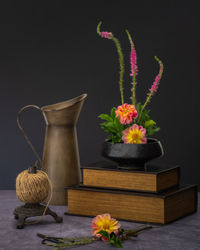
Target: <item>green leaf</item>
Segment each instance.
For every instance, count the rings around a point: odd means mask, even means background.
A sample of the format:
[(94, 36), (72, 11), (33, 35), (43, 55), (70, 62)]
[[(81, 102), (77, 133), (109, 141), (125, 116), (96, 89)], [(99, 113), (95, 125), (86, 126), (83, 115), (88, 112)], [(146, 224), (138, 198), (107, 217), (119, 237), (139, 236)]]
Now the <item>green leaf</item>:
[(135, 106), (137, 111), (139, 112), (137, 113), (140, 113), (142, 106), (142, 104), (141, 103), (137, 103)]
[(115, 242), (112, 238), (109, 242), (109, 243), (114, 245), (115, 243)]
[(120, 243), (122, 242), (115, 242), (115, 247), (119, 248), (123, 248), (122, 244)]
[(148, 113), (149, 113), (149, 110), (145, 110), (143, 116), (144, 121), (150, 120), (150, 117)]
[(148, 127), (156, 124), (156, 122), (152, 120), (149, 120), (145, 121), (145, 125), (144, 125), (146, 129)]
[(107, 231), (101, 230), (103, 231), (98, 232), (98, 234), (100, 234), (107, 239), (108, 239), (109, 243), (114, 246), (118, 248), (122, 248), (121, 239), (117, 237), (113, 231), (110, 235)]
[(122, 142), (121, 135), (119, 137), (118, 133), (117, 135), (110, 135), (107, 139), (107, 141), (110, 141), (114, 143), (118, 143)]
[(123, 125), (121, 124), (117, 118), (115, 118), (113, 124), (114, 122), (114, 126), (115, 126), (117, 131), (121, 132), (125, 129), (123, 129)]
[(102, 230), (97, 233), (101, 235), (104, 237), (109, 240), (110, 240), (110, 234), (106, 231)]
[(118, 248), (122, 248), (121, 239), (117, 238), (117, 236), (115, 236), (108, 242), (112, 245), (113, 245)]
[(151, 136), (152, 135), (160, 130), (160, 128), (154, 125), (152, 126), (150, 126), (146, 128), (146, 134), (147, 136)]
[(107, 114), (100, 114), (98, 117), (104, 120), (111, 121), (112, 121), (112, 117), (111, 117)]
[(156, 132), (158, 132), (160, 129), (160, 127), (157, 127), (153, 130)]
[(122, 132), (125, 128), (126, 127), (121, 124), (116, 116), (115, 112), (116, 108), (112, 108), (111, 112), (111, 116), (110, 116), (107, 114), (101, 114), (100, 113), (99, 118), (106, 120), (105, 122), (100, 123), (100, 126), (104, 131), (109, 133), (110, 135), (108, 136), (107, 141), (112, 141), (110, 142), (117, 143), (122, 142)]
[(107, 132), (109, 132), (109, 129), (106, 122), (105, 123), (101, 123), (100, 125), (103, 130)]
[(115, 107), (111, 109), (111, 116), (113, 119), (116, 118), (116, 112), (115, 114), (116, 108)]
[(114, 122), (104, 122), (106, 123), (101, 123), (100, 125), (106, 132), (113, 133), (117, 133), (117, 130), (113, 123)]

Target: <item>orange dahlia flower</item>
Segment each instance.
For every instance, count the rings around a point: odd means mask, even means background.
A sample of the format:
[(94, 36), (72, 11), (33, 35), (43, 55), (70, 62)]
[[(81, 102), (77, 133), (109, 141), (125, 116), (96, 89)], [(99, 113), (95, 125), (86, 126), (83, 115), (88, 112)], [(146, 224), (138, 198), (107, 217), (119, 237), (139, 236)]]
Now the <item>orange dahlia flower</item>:
[(146, 129), (141, 126), (136, 125), (138, 124), (133, 124), (132, 126), (124, 130), (123, 133), (122, 140), (123, 140), (125, 144), (140, 144), (144, 143), (143, 144), (147, 142), (146, 135)]
[(111, 215), (107, 213), (105, 214), (99, 215), (95, 217), (92, 221), (92, 223), (91, 228), (93, 229), (92, 234), (92, 235), (97, 237), (100, 238), (102, 237), (103, 240), (107, 240), (99, 234), (98, 233), (98, 232), (103, 231), (107, 231), (110, 235), (112, 232), (116, 234), (118, 233), (118, 230), (121, 226), (117, 220), (113, 218), (111, 218)]
[(132, 105), (125, 103), (125, 104), (118, 106), (117, 110), (115, 111), (116, 115), (118, 118), (121, 124), (128, 124), (132, 123), (133, 119), (137, 118), (138, 114), (138, 113), (134, 105)]

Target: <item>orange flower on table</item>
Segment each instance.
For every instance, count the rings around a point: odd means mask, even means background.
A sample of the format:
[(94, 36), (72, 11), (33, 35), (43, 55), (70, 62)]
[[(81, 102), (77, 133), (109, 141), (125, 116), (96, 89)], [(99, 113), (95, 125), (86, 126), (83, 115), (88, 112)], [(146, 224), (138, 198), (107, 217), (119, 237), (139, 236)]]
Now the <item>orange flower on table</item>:
[(134, 105), (132, 105), (125, 103), (125, 104), (118, 106), (117, 110), (115, 111), (116, 115), (118, 118), (121, 124), (128, 124), (132, 123), (133, 119), (137, 118), (138, 114), (138, 113)]
[(92, 234), (94, 236), (99, 237), (97, 238), (102, 238), (104, 240), (108, 240), (101, 235), (97, 233), (99, 232), (102, 231), (105, 231), (109, 233), (109, 234), (113, 233), (117, 234), (118, 232), (118, 230), (121, 226), (117, 220), (113, 218), (111, 218), (111, 215), (107, 213), (105, 214), (99, 215), (95, 217), (92, 221), (92, 223), (91, 228), (93, 229)]
[(123, 131), (123, 133), (122, 140), (123, 140), (125, 144), (143, 144), (147, 142), (146, 135), (146, 129), (141, 126), (136, 125), (138, 124), (133, 124), (132, 126)]

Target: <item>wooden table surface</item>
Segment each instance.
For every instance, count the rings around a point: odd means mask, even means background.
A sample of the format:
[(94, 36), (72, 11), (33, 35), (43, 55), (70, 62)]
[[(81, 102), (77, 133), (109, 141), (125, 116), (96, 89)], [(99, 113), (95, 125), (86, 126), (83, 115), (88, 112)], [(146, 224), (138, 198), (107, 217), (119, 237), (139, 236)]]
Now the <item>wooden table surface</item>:
[[(56, 212), (59, 216), (63, 216), (63, 223), (59, 224), (55, 223), (51, 216), (45, 216), (40, 223), (35, 225), (27, 225), (23, 230), (16, 229), (16, 220), (14, 219), (13, 212), (16, 206), (23, 205), (16, 199), (15, 190), (0, 190), (0, 249), (3, 250), (10, 249), (15, 250), (31, 249), (35, 250), (40, 249), (51, 249), (53, 248), (41, 244), (41, 239), (36, 236), (37, 233), (45, 234), (50, 236), (63, 237), (88, 236), (92, 233), (90, 227), (92, 218), (87, 217), (69, 216), (63, 215), (67, 210), (67, 206), (50, 206), (52, 210)], [(155, 226), (154, 228), (140, 234), (139, 237), (132, 240), (127, 241), (123, 243), (124, 249), (145, 250), (162, 250), (166, 249), (168, 250), (172, 249), (177, 250), (200, 250), (200, 214), (198, 210), (197, 213), (187, 216), (168, 225), (162, 226)], [(85, 250), (96, 249), (115, 249), (107, 243), (99, 241), (89, 245), (77, 247), (73, 249), (81, 249)], [(131, 229), (143, 225), (139, 223), (120, 221), (123, 228)]]

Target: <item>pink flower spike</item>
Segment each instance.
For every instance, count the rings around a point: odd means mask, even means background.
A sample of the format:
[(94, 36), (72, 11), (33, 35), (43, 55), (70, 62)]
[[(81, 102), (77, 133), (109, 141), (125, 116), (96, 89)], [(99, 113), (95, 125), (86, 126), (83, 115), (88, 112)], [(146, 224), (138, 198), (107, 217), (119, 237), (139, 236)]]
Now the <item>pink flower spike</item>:
[(153, 93), (157, 92), (160, 81), (163, 73), (163, 63), (156, 57), (154, 58), (158, 61), (160, 68), (159, 73), (156, 77), (150, 89), (148, 90), (152, 93)]
[(130, 60), (131, 68), (131, 72), (130, 76), (133, 76), (135, 74), (136, 76), (138, 72), (137, 61), (136, 51), (134, 47), (132, 45), (131, 47)]
[(111, 39), (113, 34), (110, 32), (102, 32), (100, 33), (103, 38)]

